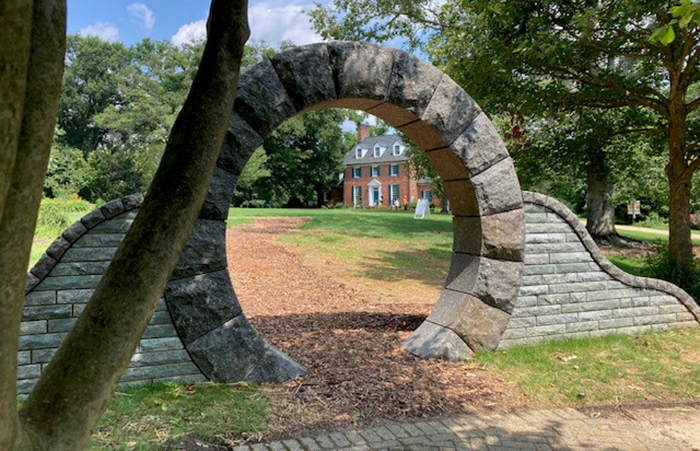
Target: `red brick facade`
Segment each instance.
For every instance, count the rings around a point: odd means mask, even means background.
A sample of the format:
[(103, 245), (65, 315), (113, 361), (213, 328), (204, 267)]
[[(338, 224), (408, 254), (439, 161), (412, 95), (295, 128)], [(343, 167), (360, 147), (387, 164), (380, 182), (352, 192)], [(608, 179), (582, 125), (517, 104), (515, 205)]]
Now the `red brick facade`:
[[(359, 206), (352, 200), (359, 186), (361, 191), (361, 203), (363, 208), (391, 208), (390, 194), (394, 190), (390, 186), (398, 186), (398, 197), (401, 208), (406, 203), (417, 202), (421, 197), (421, 191), (426, 196), (431, 189), (429, 183), (418, 184), (414, 175), (410, 173), (404, 161), (397, 163), (383, 163), (376, 165), (363, 165), (347, 166), (344, 173), (343, 194), (343, 203), (347, 206)], [(390, 165), (399, 165), (399, 175), (390, 175)], [(379, 167), (379, 175), (372, 176), (371, 171), (372, 166)], [(360, 177), (353, 177), (353, 168), (360, 168)], [(434, 195), (432, 201), (436, 205), (441, 206), (441, 200)], [(373, 202), (378, 192), (381, 202)]]

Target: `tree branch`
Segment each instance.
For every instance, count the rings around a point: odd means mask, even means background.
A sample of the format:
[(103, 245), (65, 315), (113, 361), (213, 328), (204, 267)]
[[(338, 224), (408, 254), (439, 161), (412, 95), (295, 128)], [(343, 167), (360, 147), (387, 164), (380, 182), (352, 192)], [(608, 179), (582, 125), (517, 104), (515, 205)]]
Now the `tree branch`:
[(211, 181), (235, 98), (244, 45), (249, 35), (246, 0), (212, 0), (208, 23), (208, 39), (200, 65), (186, 101), (173, 127), (161, 162), (142, 207), (86, 308), (58, 350), (21, 411), (21, 418), (52, 451), (72, 451), (84, 449), (94, 428), (139, 342), (194, 226)]

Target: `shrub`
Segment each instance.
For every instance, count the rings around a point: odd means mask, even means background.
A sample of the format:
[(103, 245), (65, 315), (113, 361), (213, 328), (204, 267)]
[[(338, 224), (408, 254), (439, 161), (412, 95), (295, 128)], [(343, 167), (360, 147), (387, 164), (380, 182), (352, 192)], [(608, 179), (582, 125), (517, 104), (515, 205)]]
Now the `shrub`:
[(71, 213), (86, 213), (95, 206), (86, 201), (81, 199), (77, 195), (73, 195), (66, 198), (56, 199), (45, 198), (41, 200), (37, 225), (37, 235), (48, 236), (57, 235), (74, 222)]
[(646, 268), (650, 276), (656, 278), (668, 281), (680, 287), (690, 294), (697, 302), (700, 300), (700, 260), (694, 259), (690, 268), (685, 270), (672, 259), (667, 244), (658, 246), (658, 253), (655, 255), (650, 255), (646, 260)]
[(247, 200), (243, 202), (242, 201), (241, 207), (246, 208), (264, 208), (267, 206), (268, 202), (262, 199), (254, 199), (250, 200)]

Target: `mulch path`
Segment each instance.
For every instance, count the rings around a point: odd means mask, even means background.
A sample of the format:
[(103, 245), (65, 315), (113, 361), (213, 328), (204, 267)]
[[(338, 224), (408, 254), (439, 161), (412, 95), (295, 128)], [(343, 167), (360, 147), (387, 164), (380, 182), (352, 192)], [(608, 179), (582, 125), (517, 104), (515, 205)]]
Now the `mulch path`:
[(381, 292), (361, 292), (334, 278), (331, 271), (305, 265), (296, 253), (300, 249), (275, 241), (278, 236), (290, 233), (306, 221), (302, 218), (259, 218), (252, 224), (228, 229), (227, 248), (231, 277), (243, 310), (261, 335), (305, 367), (308, 372), (306, 377), (272, 388), (313, 414), (306, 420), (296, 418), (296, 429), (322, 427), (367, 423), (380, 419), (399, 419), (435, 416), (461, 412), (506, 411), (527, 402), (516, 387), (501, 380), (491, 371), (472, 364), (419, 359), (400, 349), (400, 344), (425, 318), (433, 306), (428, 304), (396, 303), (396, 297), (383, 298)]

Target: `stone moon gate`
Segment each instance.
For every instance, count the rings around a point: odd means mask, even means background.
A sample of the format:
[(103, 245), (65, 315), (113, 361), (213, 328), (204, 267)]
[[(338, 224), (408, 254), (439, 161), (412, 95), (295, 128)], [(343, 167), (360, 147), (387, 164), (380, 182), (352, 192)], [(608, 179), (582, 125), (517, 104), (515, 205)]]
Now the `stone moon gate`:
[[(269, 133), (292, 116), (320, 108), (349, 108), (365, 111), (383, 119), (414, 141), (427, 155), (443, 179), (454, 215), (454, 252), (445, 287), (432, 313), (403, 345), (410, 352), (425, 358), (468, 359), (477, 351), (531, 342), (548, 337), (641, 330), (654, 324), (697, 326), (698, 311), (692, 299), (678, 288), (660, 281), (647, 282), (622, 273), (604, 259), (572, 213), (552, 199), (521, 191), (512, 160), (488, 117), (465, 91), (440, 70), (405, 52), (380, 46), (348, 42), (334, 42), (298, 47), (263, 61), (243, 74), (214, 178), (196, 226), (167, 287), (164, 297), (122, 382), (129, 383), (169, 379), (274, 382), (304, 375), (304, 368), (260, 338), (241, 310), (228, 274), (225, 246), (226, 221), (234, 187), (248, 159)], [(135, 195), (113, 201), (88, 214), (59, 237), (30, 272), (20, 349), (20, 393), (29, 390), (89, 298), (139, 208), (143, 196)], [(528, 254), (526, 258), (526, 221), (528, 225)], [(625, 314), (613, 315), (613, 309), (625, 309)], [(613, 321), (606, 332), (605, 320)], [(637, 323), (639, 316), (650, 319)]]

